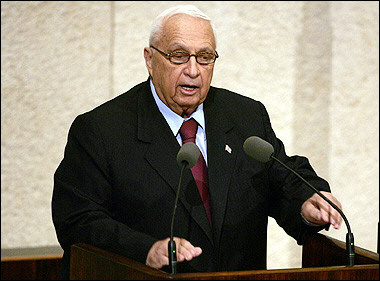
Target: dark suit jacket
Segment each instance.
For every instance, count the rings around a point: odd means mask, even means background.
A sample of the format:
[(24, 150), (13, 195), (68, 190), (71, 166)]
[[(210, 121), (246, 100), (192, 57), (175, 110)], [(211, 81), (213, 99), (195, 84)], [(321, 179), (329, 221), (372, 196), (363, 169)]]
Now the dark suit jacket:
[[(64, 157), (55, 174), (52, 204), (53, 220), (59, 241), (65, 252), (66, 270), (70, 244), (84, 242), (120, 254), (143, 263), (151, 246), (155, 241), (169, 237), (171, 218), (180, 172), (175, 159), (180, 147), (164, 118), (155, 103), (147, 80), (129, 91), (87, 113), (77, 116), (70, 129)], [(328, 183), (317, 176), (306, 158), (297, 156), (288, 157), (281, 141), (275, 137), (265, 107), (259, 102), (223, 89), (211, 87), (204, 105), (208, 155), (209, 186), (211, 197), (213, 229), (209, 227), (207, 217), (190, 170), (185, 171), (174, 227), (174, 236), (185, 238), (194, 245), (202, 248), (203, 253), (191, 261), (177, 264), (178, 272), (216, 271), (262, 269), (266, 267), (267, 221), (269, 216), (273, 217), (284, 230), (301, 244), (305, 232), (309, 230), (315, 231), (322, 229), (307, 227), (300, 218), (300, 209), (303, 202), (313, 194), (302, 182), (276, 163), (260, 163), (245, 154), (242, 147), (246, 138), (254, 135), (263, 138), (274, 146), (276, 156), (303, 176), (319, 189), (329, 191)], [(229, 153), (226, 149), (226, 144), (232, 149)]]

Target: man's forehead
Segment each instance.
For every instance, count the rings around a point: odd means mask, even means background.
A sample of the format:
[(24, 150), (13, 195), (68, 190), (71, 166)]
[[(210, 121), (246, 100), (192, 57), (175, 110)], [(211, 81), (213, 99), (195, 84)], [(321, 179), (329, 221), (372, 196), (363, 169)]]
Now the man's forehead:
[(204, 19), (183, 14), (179, 14), (171, 17), (165, 20), (163, 24), (163, 31), (160, 40), (167, 45), (182, 47), (186, 47), (185, 41), (196, 41), (198, 45), (201, 42), (201, 48), (212, 48), (215, 44), (215, 39), (212, 28), (210, 22)]

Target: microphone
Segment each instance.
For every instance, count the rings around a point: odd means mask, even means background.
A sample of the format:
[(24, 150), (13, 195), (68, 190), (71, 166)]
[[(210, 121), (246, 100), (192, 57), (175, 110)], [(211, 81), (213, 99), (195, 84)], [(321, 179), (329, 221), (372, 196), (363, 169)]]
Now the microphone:
[(176, 248), (176, 244), (173, 238), (173, 232), (174, 220), (179, 196), (183, 173), (186, 168), (192, 168), (197, 162), (200, 156), (200, 151), (197, 145), (191, 141), (187, 143), (183, 144), (179, 151), (177, 155), (177, 164), (181, 167), (181, 171), (175, 201), (171, 222), (170, 241), (169, 239), (168, 247), (169, 265), (173, 274), (177, 272), (176, 267), (177, 263)]
[(183, 145), (180, 149), (177, 155), (177, 163), (179, 167), (183, 167), (185, 164), (186, 168), (192, 168), (197, 162), (200, 156), (200, 151), (198, 147), (195, 143), (191, 142), (188, 142)]
[(266, 163), (272, 159), (279, 163), (284, 167), (295, 175), (305, 183), (309, 187), (326, 201), (336, 210), (337, 210), (344, 220), (347, 228), (348, 233), (346, 235), (346, 248), (348, 256), (348, 265), (353, 267), (355, 254), (354, 251), (354, 237), (351, 231), (349, 223), (346, 217), (342, 211), (332, 202), (318, 190), (308, 182), (304, 178), (273, 155), (274, 149), (271, 144), (256, 136), (251, 136), (246, 139), (243, 145), (243, 149), (247, 155), (255, 159), (255, 160)]

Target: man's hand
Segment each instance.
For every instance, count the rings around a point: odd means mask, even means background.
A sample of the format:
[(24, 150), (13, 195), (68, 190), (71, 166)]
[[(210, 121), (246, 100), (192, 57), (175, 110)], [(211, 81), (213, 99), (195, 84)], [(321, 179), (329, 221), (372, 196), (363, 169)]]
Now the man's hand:
[[(337, 211), (326, 201), (316, 193), (303, 203), (301, 210), (303, 217), (308, 221), (315, 224), (321, 225), (329, 223), (336, 229), (339, 229), (342, 221), (342, 218), (338, 211)], [(341, 203), (329, 192), (321, 191), (321, 193), (325, 196), (332, 202), (340, 209), (342, 209)]]
[[(168, 246), (169, 238), (165, 238), (167, 239), (157, 241), (151, 248), (148, 253), (146, 261), (146, 265), (159, 269), (166, 265), (169, 265), (168, 250)], [(198, 256), (202, 253), (202, 249), (199, 247), (195, 247), (189, 242), (186, 239), (175, 237), (172, 239), (175, 241), (176, 245), (177, 258), (177, 262), (181, 262), (185, 260), (189, 261)]]

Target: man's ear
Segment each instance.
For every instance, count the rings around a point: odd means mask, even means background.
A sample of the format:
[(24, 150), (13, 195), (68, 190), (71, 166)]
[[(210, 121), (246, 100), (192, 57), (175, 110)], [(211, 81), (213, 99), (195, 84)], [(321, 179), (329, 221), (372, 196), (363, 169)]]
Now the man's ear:
[(152, 52), (151, 48), (147, 47), (145, 47), (144, 50), (144, 55), (146, 66), (151, 77), (152, 72), (151, 74), (152, 66)]

